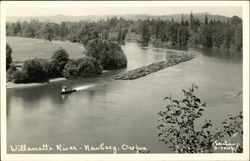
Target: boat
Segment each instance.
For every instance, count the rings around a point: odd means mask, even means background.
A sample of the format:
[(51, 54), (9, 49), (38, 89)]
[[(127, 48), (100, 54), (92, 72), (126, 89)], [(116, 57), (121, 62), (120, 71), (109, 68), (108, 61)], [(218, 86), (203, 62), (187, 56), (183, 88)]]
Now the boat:
[(71, 93), (76, 91), (76, 89), (73, 89), (69, 87), (65, 86), (63, 86), (61, 92), (61, 94)]

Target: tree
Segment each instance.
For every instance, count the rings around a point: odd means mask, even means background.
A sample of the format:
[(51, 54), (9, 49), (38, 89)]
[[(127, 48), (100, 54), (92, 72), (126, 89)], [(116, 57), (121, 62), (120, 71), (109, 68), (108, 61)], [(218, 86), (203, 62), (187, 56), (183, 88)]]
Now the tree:
[(6, 74), (6, 78), (8, 82), (11, 81), (12, 81), (13, 77), (13, 75), (17, 70), (15, 66), (10, 66), (7, 71)]
[(42, 30), (43, 35), (44, 39), (51, 41), (53, 37), (53, 32), (51, 24), (47, 22), (47, 23), (44, 24)]
[(208, 23), (208, 18), (206, 13), (205, 18), (204, 24), (207, 25)]
[(55, 60), (49, 60), (48, 65), (46, 66), (44, 66), (44, 71), (45, 69), (46, 75), (50, 78), (54, 78), (62, 76), (62, 71), (61, 67), (62, 68), (59, 63)]
[(235, 29), (234, 35), (234, 39), (235, 47), (237, 50), (241, 50), (242, 48), (243, 41), (242, 36), (242, 24), (238, 24)]
[(23, 71), (18, 70), (14, 72), (12, 77), (12, 81), (15, 83), (28, 83), (29, 82), (28, 77), (28, 75)]
[(178, 34), (177, 40), (178, 38), (178, 45), (181, 46), (186, 46), (186, 45), (188, 41), (189, 36), (189, 32), (187, 27), (183, 25), (181, 25), (178, 29), (178, 33), (177, 36)]
[(34, 59), (30, 59), (25, 61), (22, 67), (22, 71), (27, 75), (27, 81), (30, 82), (38, 82), (47, 80), (45, 70), (44, 72), (44, 68), (41, 62), (42, 61), (36, 58)]
[(127, 59), (121, 47), (116, 43), (110, 41), (98, 39), (95, 39), (90, 41), (86, 47), (87, 50), (86, 55), (94, 58), (100, 62), (104, 69), (119, 69), (127, 66)]
[(128, 29), (122, 29), (118, 31), (118, 35), (117, 40), (119, 42), (124, 42), (124, 41), (126, 37), (126, 35), (128, 31)]
[(83, 77), (94, 76), (100, 74), (102, 71), (102, 67), (100, 63), (94, 58), (90, 57), (83, 57), (81, 60), (81, 61), (77, 67), (77, 70), (79, 74), (79, 76)]
[(79, 76), (79, 74), (77, 70), (77, 68), (78, 64), (77, 64), (72, 60), (70, 60), (65, 66), (62, 72), (62, 74), (65, 78), (69, 79), (67, 78), (74, 78)]
[[(58, 48), (54, 53), (51, 58), (52, 60), (51, 64), (50, 65), (52, 68), (54, 65), (54, 70), (53, 67), (51, 71), (55, 71), (56, 72), (55, 75), (57, 76), (61, 76), (61, 72), (63, 71), (64, 67), (68, 61), (69, 60), (69, 56), (67, 52), (67, 51), (62, 48)], [(52, 72), (51, 74), (53, 74)]]
[(94, 58), (85, 56), (85, 57), (79, 59), (73, 60), (71, 60), (66, 64), (64, 69), (62, 73), (65, 78), (69, 78), (86, 77), (95, 76), (101, 73), (102, 71), (102, 67), (100, 63), (95, 59)]
[(203, 26), (201, 30), (201, 43), (203, 47), (208, 48), (212, 47), (213, 46), (212, 35), (211, 29), (210, 26)]
[(10, 64), (12, 63), (12, 59), (11, 52), (12, 54), (12, 49), (8, 43), (6, 45), (6, 70), (8, 70), (10, 66)]
[(193, 30), (193, 26), (194, 20), (192, 11), (191, 10), (190, 17), (190, 30)]
[(142, 21), (140, 24), (141, 39), (142, 42), (144, 43), (148, 43), (150, 39), (149, 28), (148, 22), (146, 21)]

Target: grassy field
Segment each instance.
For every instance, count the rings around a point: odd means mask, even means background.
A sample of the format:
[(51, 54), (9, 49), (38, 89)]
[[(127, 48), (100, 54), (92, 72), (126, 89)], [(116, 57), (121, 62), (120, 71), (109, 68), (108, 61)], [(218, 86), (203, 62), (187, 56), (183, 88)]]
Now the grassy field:
[(33, 58), (50, 58), (53, 54), (54, 51), (60, 47), (64, 48), (68, 53), (70, 58), (77, 58), (81, 57), (84, 50), (84, 49), (81, 44), (75, 43), (66, 42), (54, 41), (50, 42), (45, 40), (39, 39), (26, 38), (16, 37), (7, 37), (7, 41), (11, 47), (12, 49), (12, 57), (13, 61), (18, 62)]

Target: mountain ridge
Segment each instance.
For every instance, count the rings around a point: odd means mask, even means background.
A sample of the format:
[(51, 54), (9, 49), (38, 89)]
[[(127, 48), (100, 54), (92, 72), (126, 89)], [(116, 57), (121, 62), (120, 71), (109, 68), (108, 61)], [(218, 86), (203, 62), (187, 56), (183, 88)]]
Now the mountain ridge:
[[(92, 15), (76, 16), (60, 14), (56, 14), (58, 15), (46, 16), (27, 16), (23, 17), (13, 16), (7, 17), (6, 20), (7, 22), (28, 21), (30, 21), (34, 19), (43, 22), (47, 21), (59, 23), (66, 21), (74, 22), (83, 20), (88, 21), (92, 21), (107, 20), (107, 19), (112, 17), (123, 18), (127, 20), (132, 20), (136, 21), (137, 20), (153, 19), (171, 20), (172, 18), (176, 21), (181, 21), (182, 15), (184, 20), (189, 20), (190, 16), (190, 14), (177, 14), (161, 15), (139, 14), (132, 14), (112, 15)], [(226, 21), (232, 17), (230, 17), (219, 15), (214, 15), (207, 12), (203, 12), (201, 13), (197, 13), (193, 14), (193, 18), (197, 18), (201, 21), (205, 21), (205, 15), (207, 15), (208, 19), (209, 20), (213, 20)]]

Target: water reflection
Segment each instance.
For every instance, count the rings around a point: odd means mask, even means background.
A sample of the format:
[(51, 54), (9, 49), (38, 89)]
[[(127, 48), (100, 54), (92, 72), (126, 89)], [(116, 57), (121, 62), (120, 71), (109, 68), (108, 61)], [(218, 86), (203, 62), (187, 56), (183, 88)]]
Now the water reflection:
[(206, 56), (219, 59), (230, 61), (238, 62), (242, 62), (242, 52), (240, 51), (225, 50), (219, 49), (200, 49), (199, 51), (203, 53), (204, 56)]

